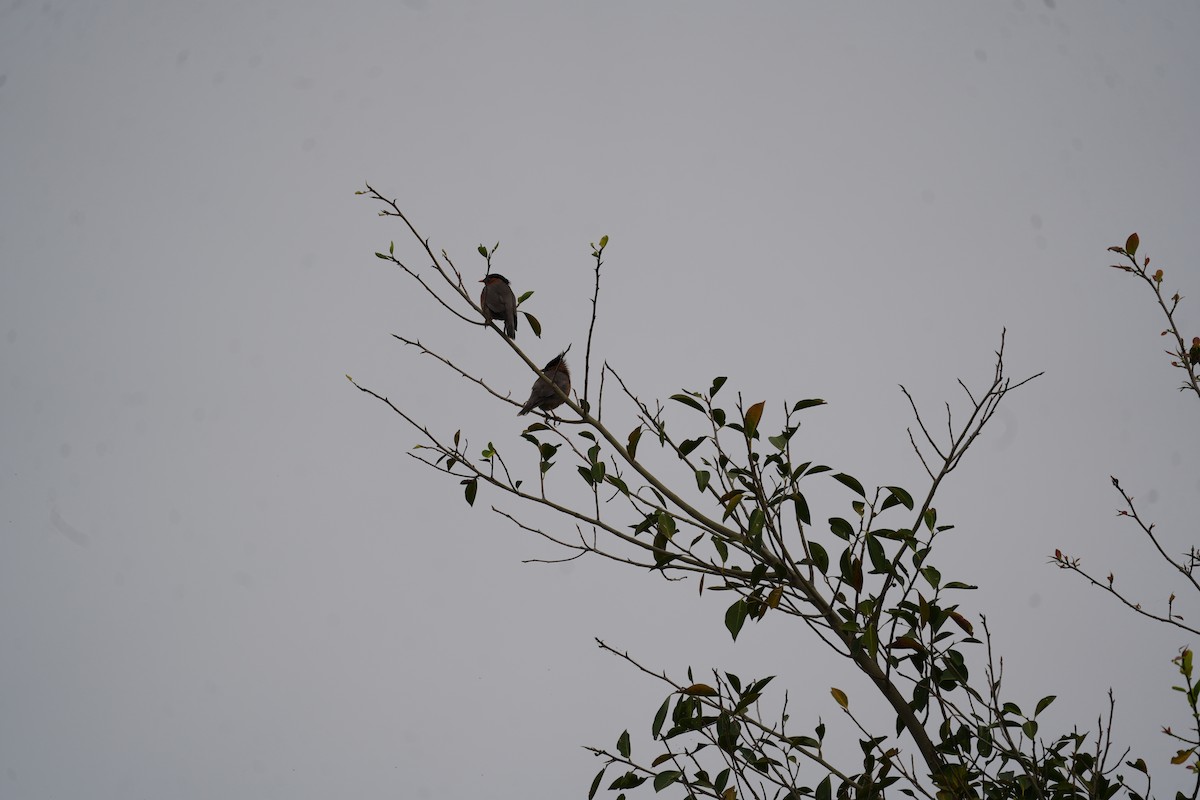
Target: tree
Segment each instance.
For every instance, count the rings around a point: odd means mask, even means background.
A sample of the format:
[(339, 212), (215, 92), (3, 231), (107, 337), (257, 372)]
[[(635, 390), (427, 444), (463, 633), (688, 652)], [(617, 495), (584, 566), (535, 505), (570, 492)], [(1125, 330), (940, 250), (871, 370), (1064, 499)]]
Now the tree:
[[(531, 446), (524, 454), (501, 452), (493, 443), (474, 451), (460, 431), (436, 432), (388, 398), (350, 379), (358, 389), (385, 404), (418, 432), (417, 460), (461, 483), (467, 503), (474, 505), (480, 484), (519, 502), (552, 510), (573, 535), (535, 526), (495, 505), (493, 511), (564, 549), (564, 559), (597, 557), (732, 596), (724, 623), (734, 640), (747, 624), (782, 614), (866, 676), (877, 695), (865, 704), (886, 707), (895, 727), (870, 728), (841, 687), (828, 688), (835, 702), (860, 731), (861, 758), (832, 757), (824, 724), (791, 720), (785, 699), (771, 693), (772, 675), (749, 679), (715, 670), (710, 677), (663, 675), (601, 641), (599, 645), (663, 684), (665, 696), (649, 728), (658, 751), (637, 756), (627, 730), (613, 746), (589, 748), (604, 762), (588, 793), (674, 790), (686, 798), (872, 798), (894, 793), (931, 798), (1096, 798), (1149, 796), (1146, 766), (1115, 752), (1111, 736), (1112, 700), (1100, 731), (1044, 733), (1037, 718), (1056, 698), (1047, 695), (1025, 709), (1004, 695), (1002, 662), (995, 657), (985, 617), (973, 619), (962, 600), (973, 587), (944, 574), (937, 564), (935, 544), (953, 525), (938, 517), (935, 500), (1008, 394), (1039, 376), (1012, 379), (1006, 370), (1003, 332), (990, 377), (975, 389), (960, 381), (965, 397), (957, 414), (946, 405), (945, 434), (937, 434), (911, 393), (902, 387), (916, 423), (907, 433), (928, 479), (916, 492), (897, 486), (866, 487), (850, 473), (806, 459), (792, 438), (823, 400), (813, 398), (772, 406), (731, 395), (724, 377), (713, 378), (706, 389), (679, 391), (665, 404), (644, 400), (606, 360), (592, 373), (593, 338), (607, 237), (592, 245), (594, 288), (582, 376), (575, 375), (574, 391), (564, 391), (488, 318), (448, 253), (436, 252), (395, 202), (368, 185), (361, 193), (380, 204), (380, 215), (403, 223), (429, 267), (418, 269), (394, 247), (375, 254), (415, 279), (433, 302), (465, 324), (490, 326), (500, 342), (561, 400), (561, 405), (526, 428), (520, 437)], [(478, 385), (497, 402), (521, 405), (419, 341), (392, 334)], [(548, 485), (545, 477), (565, 460), (575, 466), (577, 493)], [(817, 514), (809, 504), (831, 480), (841, 494), (834, 514)], [(613, 410), (604, 408), (604, 386), (612, 381), (628, 420), (616, 429)], [(531, 293), (518, 297), (518, 309), (536, 336), (543, 334), (538, 320), (522, 308)], [(1146, 783), (1139, 793), (1125, 777), (1124, 766)], [(479, 246), (489, 275), (496, 249)]]
[[(1107, 248), (1122, 257), (1123, 262), (1111, 266), (1132, 276), (1151, 291), (1165, 322), (1160, 337), (1166, 337), (1171, 347), (1165, 351), (1172, 367), (1185, 373), (1179, 390), (1200, 399), (1200, 337), (1193, 337), (1188, 345), (1175, 317), (1183, 296), (1176, 292), (1166, 297), (1163, 289), (1164, 273), (1163, 269), (1150, 270), (1150, 258), (1143, 255), (1140, 264), (1138, 258), (1140, 239), (1136, 232), (1127, 237), (1125, 244)], [(1186, 617), (1176, 609), (1177, 594), (1170, 590), (1160, 610), (1152, 610), (1116, 587), (1116, 574), (1111, 570), (1103, 579), (1083, 567), (1082, 560), (1056, 549), (1051, 560), (1062, 569), (1075, 574), (1093, 586), (1102, 589), (1142, 619), (1171, 626), (1194, 635), (1200, 635), (1200, 630), (1186, 622)], [(1171, 761), (1175, 764), (1187, 766), (1195, 775), (1190, 798), (1200, 796), (1200, 685), (1194, 679), (1192, 650), (1185, 645), (1173, 659), (1185, 685), (1172, 688), (1184, 695), (1190, 729), (1187, 734), (1180, 734), (1165, 726), (1162, 732), (1184, 746)], [(1112, 476), (1112, 486), (1121, 498), (1116, 514), (1133, 524), (1168, 570), (1182, 577), (1188, 590), (1200, 593), (1195, 571), (1200, 563), (1200, 551), (1192, 544), (1180, 557), (1170, 554), (1155, 524), (1145, 520), (1138, 510), (1133, 496), (1126, 491), (1117, 477)]]

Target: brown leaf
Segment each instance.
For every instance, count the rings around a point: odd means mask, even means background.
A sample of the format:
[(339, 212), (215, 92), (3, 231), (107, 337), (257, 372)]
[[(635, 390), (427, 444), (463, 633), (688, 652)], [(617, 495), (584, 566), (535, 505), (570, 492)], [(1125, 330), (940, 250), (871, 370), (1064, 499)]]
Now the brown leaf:
[(963, 630), (969, 635), (973, 635), (973, 627), (972, 623), (959, 613), (955, 611), (951, 611), (949, 614), (952, 620)]
[(891, 649), (898, 649), (924, 651), (925, 649), (921, 643), (912, 637), (904, 636), (900, 636), (891, 645)]
[(744, 424), (746, 435), (751, 437), (756, 431), (765, 405), (765, 401), (760, 401), (749, 408), (745, 414)]

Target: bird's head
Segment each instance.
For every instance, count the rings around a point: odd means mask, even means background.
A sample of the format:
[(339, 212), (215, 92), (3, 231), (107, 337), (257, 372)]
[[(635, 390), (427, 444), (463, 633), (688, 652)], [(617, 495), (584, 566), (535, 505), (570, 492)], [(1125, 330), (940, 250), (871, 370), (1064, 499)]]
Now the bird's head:
[(497, 273), (492, 273), (485, 276), (486, 277), (479, 282), (489, 285), (499, 282), (506, 284), (510, 284), (509, 280), (502, 275)]

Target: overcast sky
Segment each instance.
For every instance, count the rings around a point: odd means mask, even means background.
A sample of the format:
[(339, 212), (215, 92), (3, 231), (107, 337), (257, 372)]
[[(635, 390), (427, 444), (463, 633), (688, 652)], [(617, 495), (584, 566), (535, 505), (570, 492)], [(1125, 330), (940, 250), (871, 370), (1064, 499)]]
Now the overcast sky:
[[(518, 342), (540, 363), (570, 343), (582, 363), (592, 279), (589, 242), (610, 235), (595, 349), (649, 399), (724, 376), (751, 401), (825, 397), (795, 440), (817, 459), (874, 483), (923, 489), (900, 382), (935, 416), (961, 379), (981, 386), (1005, 326), (1012, 374), (1047, 373), (1014, 396), (945, 488), (939, 517), (958, 526), (942, 557), (943, 573), (981, 585), (962, 610), (989, 615), (1017, 700), (1059, 694), (1055, 721), (1091, 726), (1114, 687), (1119, 738), (1153, 763), (1163, 796), (1187, 780), (1159, 728), (1186, 725), (1169, 660), (1188, 637), (1146, 625), (1045, 562), (1058, 546), (1154, 605), (1173, 589), (1200, 608), (1119, 518), (1109, 476), (1119, 475), (1175, 553), (1188, 547), (1199, 486), (1195, 398), (1177, 392), (1152, 300), (1104, 252), (1134, 230), (1185, 302), (1181, 323), (1198, 334), (1200, 169), (1200, 5), (1059, 0), (978, 3), (616, 2), (102, 3), (2, 0), (0, 35), (0, 796), (7, 798), (582, 797), (598, 764), (580, 745), (612, 745), (625, 727), (643, 744), (662, 690), (594, 646), (599, 636), (659, 669), (776, 674), (793, 692), (793, 718), (852, 737), (827, 691), (833, 681), (865, 704), (869, 687), (822, 654), (805, 630), (767, 623), (730, 644), (721, 619), (728, 597), (698, 598), (694, 586), (586, 560), (555, 567), (520, 562), (559, 554), (487, 509), (509, 501), (485, 490), (469, 509), (458, 484), (423, 470), (408, 454), (417, 437), (392, 412), (345, 382), (347, 372), (437, 429), (527, 454), (514, 413), (390, 336), (417, 336), (519, 397), (533, 379), (494, 335), (449, 321), (402, 273), (372, 255), (389, 244), (421, 266), (413, 240), (354, 191), (370, 180), (472, 277), (484, 270), (475, 245), (501, 243), (495, 263), (543, 322), (541, 341), (523, 325)], [(847, 513), (833, 492), (817, 518)], [(551, 481), (578, 484), (565, 466)]]

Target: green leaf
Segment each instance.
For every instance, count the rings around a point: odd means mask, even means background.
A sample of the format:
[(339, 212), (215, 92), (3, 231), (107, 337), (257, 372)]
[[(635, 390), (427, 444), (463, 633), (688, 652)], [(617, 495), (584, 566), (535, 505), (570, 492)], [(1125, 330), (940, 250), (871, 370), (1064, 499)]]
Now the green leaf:
[(809, 549), (814, 566), (823, 574), (827, 574), (829, 566), (829, 557), (823, 546), (814, 541), (809, 541)]
[(725, 383), (728, 377), (722, 376), (713, 379), (712, 385), (710, 388), (709, 395), (710, 399), (715, 396)]
[(609, 790), (618, 790), (635, 788), (646, 781), (648, 777), (636, 775), (633, 771), (629, 771), (615, 780), (609, 787)]
[(748, 536), (751, 540), (756, 541), (760, 539), (763, 530), (765, 526), (765, 516), (760, 508), (754, 507), (750, 514), (748, 530)]
[(788, 441), (788, 437), (781, 435), (768, 437), (768, 442), (781, 451), (785, 451)]
[(1053, 695), (1042, 698), (1037, 704), (1034, 716), (1036, 717), (1056, 699), (1056, 696)]
[(1129, 256), (1134, 257), (1140, 242), (1139, 235), (1135, 232), (1128, 237), (1125, 245), (1125, 249)]
[(465, 498), (469, 505), (473, 506), (476, 496), (478, 486), (478, 482), (477, 478), (462, 482), (465, 484)]
[(599, 245), (600, 249), (604, 249), (607, 245), (609, 241), (608, 235), (603, 235), (600, 239)]
[(522, 311), (521, 313), (524, 315), (528, 322), (530, 329), (532, 330), (536, 337), (541, 338), (542, 332), (542, 328), (540, 323), (536, 317), (529, 313)]
[(695, 439), (686, 440), (679, 445), (679, 451), (681, 455), (685, 456), (689, 454), (709, 437), (702, 436)]
[(815, 796), (815, 800), (831, 800), (832, 796), (831, 785), (831, 776), (827, 775), (819, 784), (816, 790)]
[(530, 290), (525, 292), (519, 296), (517, 301), (519, 305), (527, 300), (534, 295), (534, 291)]
[(856, 478), (844, 473), (836, 473), (833, 478), (849, 488), (860, 496), (865, 497), (865, 493), (861, 484)]
[(629, 733), (626, 729), (618, 739), (617, 748), (620, 755), (625, 758), (629, 758), (631, 752), (630, 737)]
[(897, 504), (901, 504), (910, 511), (914, 508), (914, 502), (912, 497), (907, 491), (900, 487), (892, 486), (885, 487), (890, 493), (889, 497), (884, 501), (882, 508), (884, 510), (893, 505)]
[(656, 739), (660, 738), (662, 726), (665, 722), (667, 715), (669, 711), (670, 697), (667, 697), (663, 702), (655, 716), (652, 727), (652, 738)]
[(720, 501), (725, 503), (725, 510), (721, 521), (728, 519), (734, 512), (743, 498), (744, 494), (742, 491), (732, 491), (721, 497)]
[(790, 746), (815, 749), (819, 747), (820, 743), (814, 738), (806, 736), (792, 736), (787, 738), (787, 742)]
[(849, 522), (842, 518), (830, 518), (829, 522), (832, 533), (842, 539), (848, 541), (854, 534), (854, 529)]
[(871, 624), (865, 630), (862, 637), (862, 642), (872, 660), (877, 659), (879, 646), (877, 628)]
[(631, 459), (636, 458), (636, 450), (642, 434), (642, 428), (640, 425), (630, 432), (627, 441), (626, 449)]
[(868, 553), (872, 566), (872, 571), (881, 574), (887, 574), (891, 572), (890, 564), (886, 556), (883, 546), (878, 537), (872, 534), (867, 534), (867, 545)]
[(1036, 738), (1038, 727), (1038, 723), (1033, 720), (1028, 720), (1021, 725), (1022, 731), (1026, 737), (1032, 740)]
[(389, 255), (394, 254), (394, 241), (393, 241), (389, 243)]
[(588, 800), (593, 800), (605, 773), (607, 765), (599, 771), (592, 782), (588, 795)]
[(613, 475), (605, 475), (603, 479), (620, 491), (623, 495), (628, 496), (630, 495), (630, 491), (626, 483), (620, 478)]
[(487, 248), (481, 244), (480, 244), (477, 249), (480, 255), (486, 258), (488, 254)]
[(709, 472), (705, 470), (697, 470), (695, 474), (698, 490), (702, 492), (708, 487), (711, 476)]
[(749, 408), (746, 412), (744, 418), (744, 427), (746, 438), (754, 438), (760, 420), (765, 406), (765, 401), (760, 401)]
[(929, 566), (931, 567), (925, 567), (920, 570), (921, 574), (926, 580), (932, 588), (937, 589), (941, 580), (941, 574), (936, 568)]
[(748, 615), (748, 607), (744, 599), (740, 598), (728, 608), (725, 617), (725, 624), (735, 641), (745, 622)]
[(595, 481), (594, 480), (592, 468), (589, 466), (579, 466), (577, 469), (579, 473), (589, 485), (593, 485)]
[(721, 561), (724, 565), (728, 560), (728, 547), (724, 540), (723, 540), (714, 534), (712, 540), (714, 546), (721, 558)]
[(833, 686), (830, 691), (836, 702), (844, 709), (848, 709), (848, 697), (843, 691)]
[(655, 568), (661, 568), (677, 557), (666, 549), (670, 538), (660, 530), (655, 535), (652, 545), (655, 564)]
[(794, 413), (800, 410), (825, 404), (827, 402), (822, 399), (806, 399), (798, 402), (794, 405), (792, 411)]
[(811, 524), (811, 520), (809, 508), (805, 497), (801, 493), (797, 492), (790, 496), (794, 504), (797, 521), (806, 525)]
[(390, 257), (381, 252), (376, 252), (375, 254), (378, 258), (386, 260), (390, 260)]
[(679, 771), (673, 770), (669, 770), (656, 774), (653, 785), (656, 793), (668, 787), (680, 779), (683, 774)]
[(632, 526), (635, 536), (640, 533), (644, 532), (656, 523), (658, 518), (657, 511), (653, 511), (644, 517), (642, 521), (635, 526)]
[(684, 394), (676, 394), (669, 397), (671, 399), (693, 408), (703, 413), (705, 410), (702, 404), (691, 396)]

